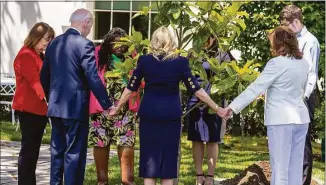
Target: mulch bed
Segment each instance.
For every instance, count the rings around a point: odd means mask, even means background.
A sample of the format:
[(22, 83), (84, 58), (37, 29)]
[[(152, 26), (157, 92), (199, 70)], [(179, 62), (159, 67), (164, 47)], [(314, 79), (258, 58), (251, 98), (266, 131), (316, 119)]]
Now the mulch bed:
[[(256, 163), (251, 165), (244, 170), (238, 175), (231, 179), (230, 179), (225, 180), (219, 183), (222, 185), (270, 185), (271, 172), (270, 165), (268, 161), (261, 161), (260, 162), (256, 162)], [(312, 181), (311, 185), (319, 185), (316, 181)]]

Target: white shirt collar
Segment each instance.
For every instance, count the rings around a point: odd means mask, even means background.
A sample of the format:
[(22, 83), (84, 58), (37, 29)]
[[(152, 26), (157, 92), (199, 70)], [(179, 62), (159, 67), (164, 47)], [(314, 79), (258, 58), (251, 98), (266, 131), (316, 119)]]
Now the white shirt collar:
[(295, 35), (298, 37), (300, 37), (306, 34), (308, 30), (307, 29), (305, 25), (300, 31), (301, 32), (299, 32)]
[(81, 36), (81, 32), (77, 29), (73, 27), (71, 27), (69, 28), (76, 30)]

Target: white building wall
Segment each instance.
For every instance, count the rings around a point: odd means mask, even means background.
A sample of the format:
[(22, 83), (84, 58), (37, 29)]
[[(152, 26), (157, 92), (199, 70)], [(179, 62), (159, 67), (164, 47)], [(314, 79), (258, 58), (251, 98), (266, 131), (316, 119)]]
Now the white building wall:
[[(1, 8), (0, 14), (1, 24), (0, 28), (1, 34), (1, 56), (0, 60), (1, 64), (1, 73), (5, 73), (14, 74), (13, 67), (12, 67), (14, 59), (19, 49), (23, 46), (23, 42), (27, 35), (29, 31), (35, 23), (42, 21), (47, 23), (54, 28), (56, 35), (62, 34), (67, 28), (70, 25), (69, 20), (70, 16), (73, 11), (79, 8), (84, 8), (88, 9), (92, 11), (93, 6), (94, 2), (0, 2)], [(92, 34), (90, 34), (88, 38), (92, 38)]]

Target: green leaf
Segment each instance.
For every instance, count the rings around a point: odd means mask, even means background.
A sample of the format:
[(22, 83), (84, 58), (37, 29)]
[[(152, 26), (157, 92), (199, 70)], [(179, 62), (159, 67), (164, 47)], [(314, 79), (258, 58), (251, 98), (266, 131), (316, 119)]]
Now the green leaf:
[(238, 95), (240, 95), (242, 91), (243, 91), (245, 87), (240, 83), (239, 82), (238, 89)]
[(238, 14), (236, 15), (243, 16), (244, 16), (248, 19), (249, 18), (249, 14), (245, 11), (240, 11), (236, 13)]
[(248, 60), (245, 64), (243, 68), (248, 68), (252, 65), (254, 61), (252, 60)]
[(231, 6), (229, 8), (228, 6), (227, 12), (231, 14), (231, 15), (236, 14), (241, 5), (241, 2), (237, 2), (233, 1)]
[(142, 35), (141, 32), (135, 31), (134, 27), (132, 27), (132, 34), (133, 38), (136, 42), (141, 43), (142, 39)]
[(217, 12), (215, 11), (211, 11), (211, 16), (210, 14), (211, 17), (216, 19), (217, 20), (221, 23), (224, 22), (224, 18)]
[(127, 73), (134, 67), (133, 64), (134, 63), (132, 59), (130, 58), (126, 58), (123, 64), (124, 64), (126, 72)]
[(241, 80), (245, 81), (250, 82), (254, 81), (257, 77), (254, 75), (252, 75), (247, 73), (241, 76)]
[(236, 18), (235, 20), (240, 26), (244, 31), (246, 29), (246, 25), (243, 19)]
[(116, 71), (109, 71), (105, 73), (105, 78), (120, 77), (121, 77), (121, 73)]
[(235, 61), (231, 61), (231, 63), (230, 64), (235, 72), (239, 73), (240, 69), (236, 62)]
[(147, 39), (143, 40), (142, 40), (141, 44), (147, 46), (150, 44), (150, 41)]
[(195, 52), (200, 53), (201, 49), (202, 51), (203, 46), (207, 41), (210, 35), (207, 29), (205, 28), (201, 28), (198, 32), (193, 38), (193, 50), (194, 48)]
[(212, 28), (213, 32), (213, 33), (220, 32), (221, 28), (219, 27), (217, 23), (211, 20), (208, 20), (207, 22), (210, 27)]
[(129, 37), (130, 36), (125, 36), (127, 37), (122, 37), (121, 36), (120, 41), (126, 42), (130, 42), (131, 41)]
[(217, 84), (213, 84), (211, 89), (211, 93), (213, 94), (217, 92), (219, 94), (221, 94), (225, 92), (229, 89), (233, 87), (236, 83), (236, 81), (233, 77), (229, 77), (220, 81)]
[(202, 66), (200, 69), (201, 75), (200, 75), (202, 80), (205, 81), (209, 80), (207, 79), (207, 75), (206, 71)]
[(256, 107), (258, 101), (256, 100), (254, 100), (252, 104), (253, 107)]
[(160, 7), (160, 11), (159, 12), (155, 17), (154, 21), (157, 22), (162, 22), (165, 18), (166, 20), (166, 16), (167, 16), (170, 9), (172, 5), (172, 2), (165, 2), (165, 4), (164, 5)]
[(193, 43), (192, 44), (193, 48), (195, 51), (195, 52), (199, 53), (202, 47), (201, 47), (203, 42), (200, 36), (196, 36), (196, 34), (193, 39)]
[(143, 15), (147, 16), (149, 11), (149, 7), (145, 6), (143, 6), (141, 11), (137, 12), (132, 18), (133, 19), (141, 15)]
[(197, 2), (197, 5), (202, 9), (205, 11), (209, 11), (210, 10), (212, 6), (212, 2), (206, 1), (199, 1), (201, 2)]
[(181, 13), (181, 10), (179, 9), (172, 9), (171, 12), (172, 10), (172, 14), (174, 19), (178, 19)]
[(241, 115), (244, 116), (245, 116), (249, 113), (250, 107), (248, 106), (246, 107), (241, 111)]
[(145, 5), (142, 9), (142, 13), (144, 13), (141, 15), (147, 15), (149, 11), (149, 8), (146, 6)]
[(229, 39), (224, 37), (220, 37), (219, 39), (218, 37), (219, 48), (223, 51), (227, 51), (230, 47), (230, 43)]
[(135, 50), (135, 45), (133, 44), (128, 48), (128, 52), (131, 53)]
[(140, 13), (142, 12), (137, 12), (132, 18), (133, 19), (143, 14)]
[(225, 68), (229, 76), (233, 76), (235, 73), (235, 72), (231, 66), (229, 65), (228, 64)]

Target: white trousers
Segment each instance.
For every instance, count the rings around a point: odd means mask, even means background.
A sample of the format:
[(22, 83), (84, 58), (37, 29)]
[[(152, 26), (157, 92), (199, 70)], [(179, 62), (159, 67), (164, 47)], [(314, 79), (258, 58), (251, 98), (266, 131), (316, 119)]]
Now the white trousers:
[(308, 129), (308, 123), (306, 124), (297, 124), (275, 125), (271, 125), (267, 126), (268, 143), (272, 172), (271, 185), (301, 185), (303, 182), (302, 173), (303, 175), (303, 163), (305, 140)]

